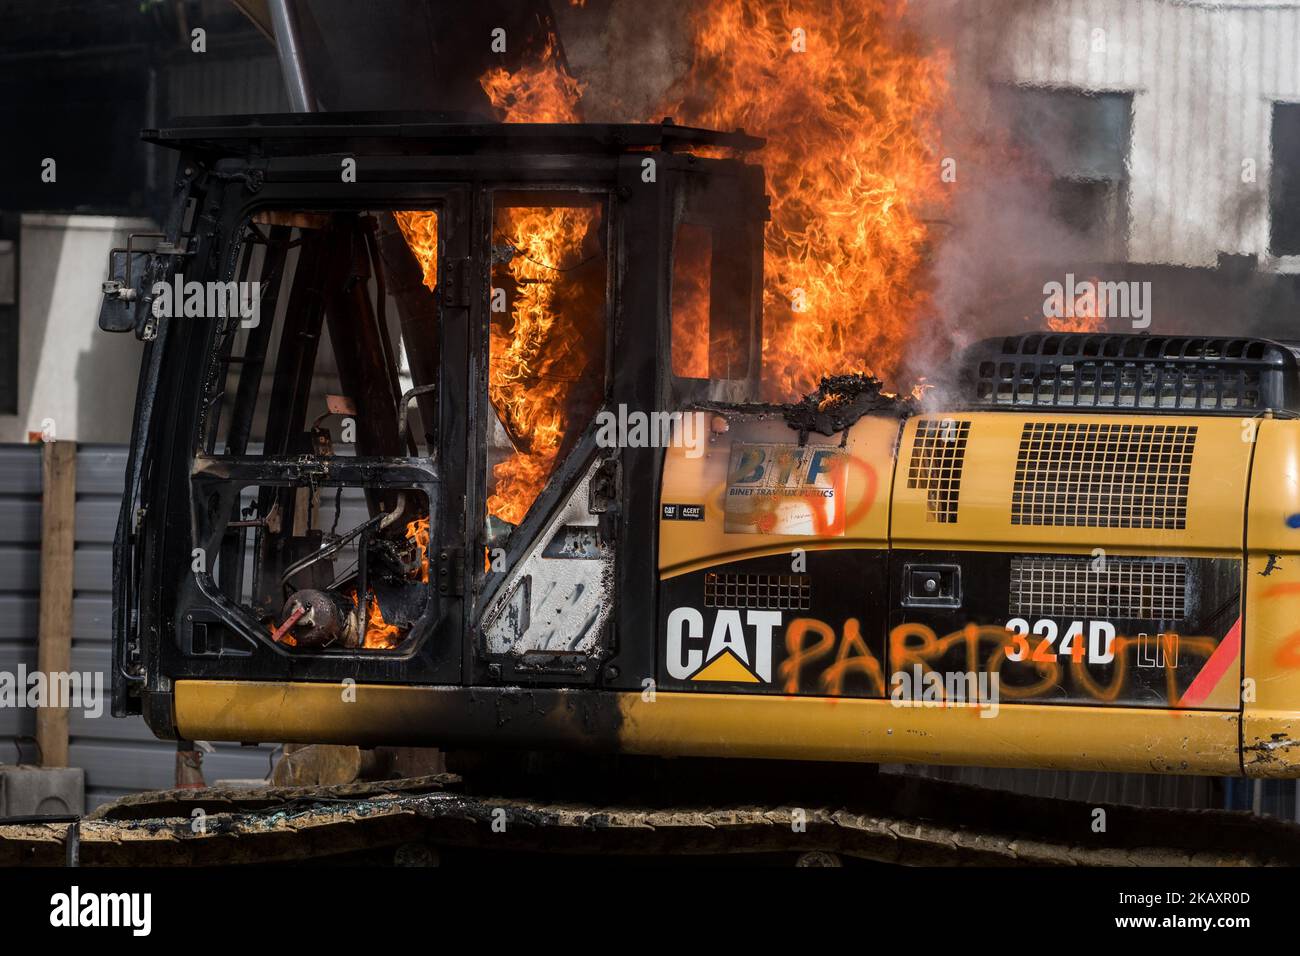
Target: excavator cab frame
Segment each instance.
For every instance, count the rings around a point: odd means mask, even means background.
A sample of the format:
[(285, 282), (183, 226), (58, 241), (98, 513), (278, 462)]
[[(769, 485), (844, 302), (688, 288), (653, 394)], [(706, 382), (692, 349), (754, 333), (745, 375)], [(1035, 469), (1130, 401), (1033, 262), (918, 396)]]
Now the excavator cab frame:
[[(526, 685), (636, 690), (655, 665), (657, 484), (643, 478), (662, 471), (662, 447), (608, 447), (597, 438), (596, 411), (656, 411), (758, 389), (763, 170), (737, 158), (762, 144), (752, 137), (663, 125), (495, 124), (429, 114), (299, 114), (190, 120), (143, 136), (180, 152), (172, 205), (161, 234), (114, 255), (100, 322), (107, 331), (133, 331), (146, 342), (115, 559), (113, 703), (115, 715), (142, 714), (159, 736), (177, 736), (175, 688), (186, 680), (481, 687)], [(576, 262), (599, 272), (592, 368), (584, 367), (585, 415), (568, 429), (535, 498), (513, 525), (491, 520), (495, 439), (509, 422), (492, 362), (521, 318), (501, 302), (502, 269), (530, 252), (503, 235), (500, 217), (513, 209), (593, 208), (599, 221)], [(716, 225), (714, 261), (729, 275), (730, 322), (743, 327), (746, 353), (721, 381), (674, 375), (660, 359), (670, 348), (672, 266), (676, 229), (688, 220)], [(179, 305), (188, 287), (256, 283), (257, 321), (235, 308), (186, 315)], [(393, 215), (415, 211), (436, 221), (436, 252), (422, 263)], [(336, 394), (323, 394), (316, 368), (323, 339), (337, 367)], [(376, 611), (401, 634), (390, 646), (371, 646)], [(507, 289), (513, 301), (525, 295), (542, 276)], [(392, 739), (412, 734), (394, 714)], [(548, 605), (530, 587), (560, 594)], [(175, 287), (170, 312), (158, 300)], [(427, 520), (423, 539), (409, 528)]]

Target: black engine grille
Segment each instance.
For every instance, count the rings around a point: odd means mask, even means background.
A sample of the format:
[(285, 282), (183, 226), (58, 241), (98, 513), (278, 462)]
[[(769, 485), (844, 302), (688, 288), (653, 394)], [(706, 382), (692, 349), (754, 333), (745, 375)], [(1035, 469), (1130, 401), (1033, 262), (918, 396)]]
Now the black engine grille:
[(1046, 333), (985, 340), (967, 349), (962, 358), (960, 379), (965, 398), (976, 407), (1129, 410), (1142, 412), (1197, 413), (1248, 415), (1268, 409), (1300, 411), (1300, 363), (1292, 348), (1263, 339), (1073, 333)]
[(1098, 557), (1016, 557), (1011, 560), (1009, 611), (1014, 616), (1094, 619), (1183, 620), (1187, 615), (1188, 566), (1185, 559), (1104, 556)]
[(708, 572), (705, 577), (705, 606), (712, 608), (737, 608), (791, 610), (808, 610), (811, 605), (811, 577), (803, 574), (771, 574), (716, 572)]

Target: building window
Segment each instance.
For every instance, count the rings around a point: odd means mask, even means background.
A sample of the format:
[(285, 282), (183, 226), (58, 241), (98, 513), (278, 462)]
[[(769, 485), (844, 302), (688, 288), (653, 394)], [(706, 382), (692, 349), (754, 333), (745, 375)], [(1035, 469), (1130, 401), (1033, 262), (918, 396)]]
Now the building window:
[(1300, 255), (1300, 104), (1275, 103), (1273, 107), (1272, 126), (1272, 152), (1270, 194), (1270, 252), (1275, 256)]
[(1131, 134), (1131, 95), (1127, 93), (1085, 93), (1079, 91), (1013, 87), (1002, 90), (1002, 106), (1011, 119), (1012, 143), (1048, 177), (1052, 216), (1075, 234), (1098, 243), (1098, 253), (1112, 259), (1125, 259), (1128, 227), (1128, 158)]

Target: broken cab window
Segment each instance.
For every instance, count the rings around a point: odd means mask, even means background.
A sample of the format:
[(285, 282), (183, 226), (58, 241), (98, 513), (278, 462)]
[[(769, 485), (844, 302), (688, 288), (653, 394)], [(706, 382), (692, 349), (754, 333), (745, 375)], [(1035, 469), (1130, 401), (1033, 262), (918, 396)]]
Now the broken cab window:
[[(237, 304), (215, 318), (212, 363), (195, 467), (196, 523), (214, 586), (257, 620), (264, 637), (293, 652), (392, 651), (402, 646), (429, 602), (429, 494), (394, 480), (378, 464), (343, 465), (349, 459), (426, 460), (432, 457), (437, 396), (439, 243), (437, 210), (302, 211), (264, 210), (248, 220), (235, 256)], [(271, 480), (248, 481), (250, 470)]]
[(604, 397), (606, 380), (607, 268), (604, 197), (575, 193), (496, 194), (493, 214), (487, 397), (492, 413), (488, 416), (487, 517), (489, 540), (500, 540), (524, 519), (549, 478), (589, 424)]
[(738, 226), (724, 227), (683, 219), (676, 229), (673, 247), (671, 300), (671, 367), (675, 379), (717, 384), (703, 394), (697, 389), (690, 390), (691, 397), (738, 401), (757, 397), (754, 393), (757, 378), (751, 284), (752, 275), (744, 233)]
[(224, 320), (215, 344), (216, 357), (200, 444), (208, 455), (429, 456), (433, 445), (437, 351), (437, 211), (307, 212), (274, 210), (253, 215), (241, 239), (235, 287), (239, 303)]

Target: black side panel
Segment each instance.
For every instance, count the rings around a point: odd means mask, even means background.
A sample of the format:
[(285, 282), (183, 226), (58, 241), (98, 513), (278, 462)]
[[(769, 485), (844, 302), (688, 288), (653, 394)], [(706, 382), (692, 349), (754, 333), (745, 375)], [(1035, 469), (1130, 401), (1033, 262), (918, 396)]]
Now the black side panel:
[(1205, 697), (1228, 669), (1240, 669), (1240, 560), (1159, 556), (1072, 555), (900, 550), (893, 554), (890, 586), (892, 591), (888, 656), (890, 675), (905, 674), (912, 687), (918, 674), (998, 674), (1001, 702), (1206, 708)]
[(792, 555), (774, 556), (718, 565), (705, 571), (690, 572), (661, 582), (658, 636), (658, 686), (664, 689), (716, 693), (749, 693), (883, 698), (888, 678), (883, 668), (888, 587), (886, 581), (887, 552), (880, 550), (824, 550), (806, 552), (806, 569), (794, 572)]

